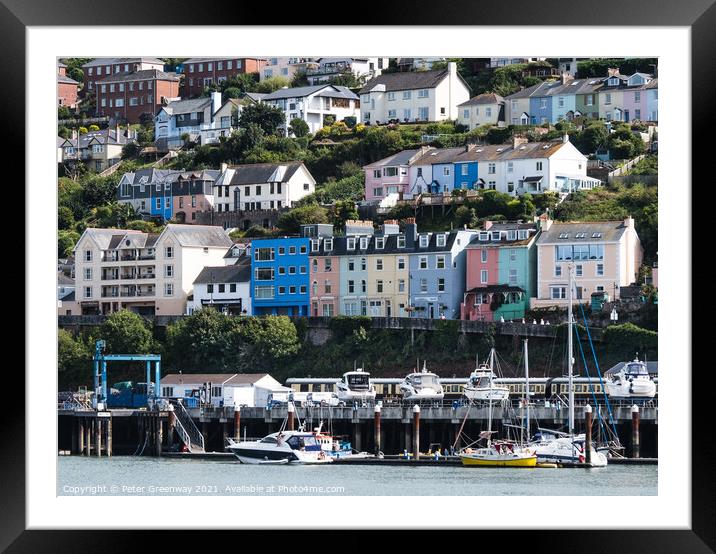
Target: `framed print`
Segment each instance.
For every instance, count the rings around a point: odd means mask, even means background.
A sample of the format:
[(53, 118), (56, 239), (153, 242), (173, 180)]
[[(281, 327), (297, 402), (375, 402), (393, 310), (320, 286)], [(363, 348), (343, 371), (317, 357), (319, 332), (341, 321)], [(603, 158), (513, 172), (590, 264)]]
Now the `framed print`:
[(3, 2), (6, 61), (13, 77), (4, 111), (16, 143), (25, 144), (26, 290), (26, 414), (10, 409), (5, 419), (3, 547), (11, 551), (130, 546), (136, 530), (361, 529), (493, 530), (498, 542), (520, 529), (530, 544), (553, 544), (559, 550), (713, 551), (713, 482), (710, 471), (708, 374), (692, 371), (691, 277), (691, 161), (707, 160), (705, 132), (715, 85), (709, 71), (716, 9), (706, 1), (654, 8), (643, 3), (603, 4), (587, 13), (566, 4), (475, 7), (463, 1), (424, 17), (404, 15), (400, 5), (382, 5), (379, 27), (361, 15), (347, 26), (251, 15), (224, 19), (218, 6), (181, 1), (168, 8), (125, 3), (119, 12), (108, 5)]

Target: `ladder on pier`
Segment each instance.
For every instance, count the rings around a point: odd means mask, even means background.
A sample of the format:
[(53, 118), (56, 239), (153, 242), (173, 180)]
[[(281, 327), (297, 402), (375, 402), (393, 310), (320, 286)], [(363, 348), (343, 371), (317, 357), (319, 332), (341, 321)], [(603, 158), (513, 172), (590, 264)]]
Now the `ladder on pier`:
[(190, 452), (194, 453), (205, 452), (204, 436), (203, 436), (182, 403), (177, 401), (171, 401), (174, 407), (175, 421), (175, 429), (182, 442), (186, 445)]

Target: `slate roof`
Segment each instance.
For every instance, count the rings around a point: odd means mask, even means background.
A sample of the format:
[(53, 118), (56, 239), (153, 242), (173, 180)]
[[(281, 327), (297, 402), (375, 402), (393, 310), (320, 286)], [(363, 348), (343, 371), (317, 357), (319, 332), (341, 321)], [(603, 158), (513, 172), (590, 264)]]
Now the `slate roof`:
[(63, 273), (62, 272), (58, 272), (58, 285), (70, 285), (74, 286), (75, 284), (75, 280), (69, 277)]
[(242, 185), (275, 182), (287, 182), (303, 164), (302, 162), (287, 162), (279, 163), (244, 164), (230, 167), (228, 170), (234, 171), (228, 184), (235, 185)]
[[(457, 230), (441, 232), (419, 233), (413, 240), (408, 228), (407, 232), (384, 235), (369, 235), (367, 248), (360, 249), (360, 235), (354, 235), (350, 236), (314, 237), (320, 240), (318, 252), (309, 252), (309, 256), (360, 256), (390, 254), (403, 254), (407, 255), (440, 252), (447, 252), (451, 250), (460, 233), (464, 234), (465, 230)], [(323, 244), (326, 238), (333, 238), (333, 250), (325, 251)], [(420, 247), (419, 239), (420, 235), (429, 235), (428, 246)], [(445, 246), (437, 246), (437, 235), (447, 234)], [(406, 236), (405, 247), (398, 248), (397, 236)], [(351, 250), (347, 248), (347, 238), (355, 238), (355, 249)], [(380, 249), (376, 248), (376, 238), (385, 238), (384, 248)]]
[(369, 93), (376, 85), (385, 85), (386, 92), (405, 90), (422, 89), (434, 88), (448, 76), (448, 68), (436, 70), (407, 72), (389, 73), (383, 73), (367, 82), (360, 90), (359, 94)]
[[(577, 222), (562, 223), (554, 221), (548, 230), (543, 230), (537, 244), (572, 244), (579, 241), (590, 242), (614, 242), (619, 241), (627, 228), (622, 220), (617, 221)], [(575, 235), (578, 233), (585, 233), (585, 238), (578, 239)], [(568, 237), (560, 239), (559, 235), (567, 232)], [(592, 238), (593, 233), (601, 233), (601, 237)]]
[(474, 97), (469, 100), (458, 105), (458, 107), (467, 106), (480, 105), (487, 104), (487, 105), (503, 103), (505, 99), (501, 96), (497, 94), (493, 93), (484, 93)]
[(62, 144), (63, 147), (71, 146), (77, 148), (79, 139), (79, 148), (88, 148), (91, 144), (95, 143), (107, 145), (123, 145), (137, 141), (133, 138), (127, 138), (121, 130), (118, 135), (116, 129), (105, 129), (103, 130), (93, 131), (80, 135), (76, 139), (69, 138), (64, 140)]
[[(533, 223), (506, 222), (504, 223), (493, 223), (489, 229), (480, 229), (477, 235), (472, 239), (470, 243), (466, 248), (472, 249), (479, 248), (483, 246), (502, 246), (511, 247), (528, 245), (537, 235), (537, 225)], [(526, 239), (507, 240), (507, 238), (498, 240), (493, 240), (491, 232), (498, 232), (509, 231), (512, 230), (530, 230), (535, 232), (529, 233)], [(488, 240), (480, 240), (479, 232), (489, 232)]]
[(62, 75), (58, 74), (57, 77), (57, 81), (58, 83), (69, 84), (73, 84), (78, 85), (79, 83), (66, 75)]
[(89, 237), (93, 238), (101, 250), (108, 250), (113, 237), (120, 233), (124, 233), (121, 236), (128, 234), (144, 234), (139, 231), (131, 230), (122, 231), (115, 229), (88, 228), (84, 231)]
[(262, 101), (270, 101), (289, 98), (299, 98), (308, 96), (320, 92), (320, 96), (324, 96), (344, 98), (357, 100), (358, 96), (346, 87), (326, 84), (309, 86), (280, 89), (264, 96)]
[(194, 246), (203, 247), (230, 247), (233, 243), (224, 230), (220, 227), (216, 226), (194, 225), (168, 224), (163, 232), (171, 232), (181, 245), (188, 247)]
[(99, 84), (130, 81), (145, 79), (152, 79), (172, 81), (179, 81), (179, 76), (175, 73), (169, 73), (154, 69), (150, 69), (146, 70), (114, 73), (96, 82)]
[(408, 165), (411, 159), (422, 150), (420, 149), (411, 149), (402, 151), (382, 159), (367, 165), (363, 167), (391, 166), (400, 165)]
[(435, 148), (428, 151), (413, 162), (413, 165), (441, 164), (448, 163), (452, 163), (457, 157), (459, 155), (465, 151), (465, 147), (456, 147), (452, 148)]
[(221, 384), (226, 385), (246, 385), (255, 383), (268, 375), (267, 373), (247, 374), (216, 373), (212, 374), (206, 373), (197, 373), (195, 374), (169, 374), (162, 377), (160, 381), (162, 386), (171, 385), (192, 384), (202, 384), (206, 382), (210, 382), (215, 385)]
[(82, 65), (82, 67), (101, 66), (111, 65), (123, 63), (152, 63), (165, 65), (163, 61), (157, 58), (151, 57), (131, 57), (127, 58), (96, 58)]
[(251, 267), (250, 260), (244, 263), (226, 266), (210, 266), (204, 267), (197, 277), (192, 284), (223, 283), (234, 283), (249, 282), (251, 278)]
[(258, 102), (262, 100), (269, 94), (266, 93), (249, 92), (245, 93), (245, 97), (247, 97), (252, 100), (256, 102)]
[(261, 60), (265, 58), (247, 58), (232, 56), (226, 56), (224, 57), (200, 57), (190, 58), (184, 61), (183, 64), (208, 62), (229, 60), (240, 59), (256, 59)]
[(174, 115), (197, 112), (205, 110), (207, 107), (211, 108), (212, 104), (211, 96), (206, 98), (202, 98), (182, 100), (170, 102), (168, 105), (161, 108), (170, 115)]
[(520, 144), (514, 149), (512, 144), (478, 146), (466, 152), (463, 147), (459, 154), (452, 158), (455, 163), (474, 161), (513, 160), (536, 158), (547, 158), (551, 156), (566, 144), (560, 140), (556, 141), (536, 142)]

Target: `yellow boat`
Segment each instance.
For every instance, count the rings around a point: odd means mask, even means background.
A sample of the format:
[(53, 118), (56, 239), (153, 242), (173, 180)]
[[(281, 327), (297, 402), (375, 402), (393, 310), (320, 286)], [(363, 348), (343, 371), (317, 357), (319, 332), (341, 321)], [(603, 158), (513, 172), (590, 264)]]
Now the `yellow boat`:
[(503, 448), (498, 450), (493, 444), (486, 448), (482, 448), (471, 451), (466, 451), (460, 454), (461, 461), (464, 466), (503, 467), (536, 467), (537, 463), (537, 457), (532, 451), (518, 448), (507, 449)]

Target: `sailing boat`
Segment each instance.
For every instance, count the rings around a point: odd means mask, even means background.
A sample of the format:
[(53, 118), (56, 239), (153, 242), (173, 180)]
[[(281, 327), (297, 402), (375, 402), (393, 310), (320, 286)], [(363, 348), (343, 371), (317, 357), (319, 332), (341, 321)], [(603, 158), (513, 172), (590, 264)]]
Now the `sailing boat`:
[[(527, 449), (509, 441), (491, 441), (491, 435), (495, 432), (491, 430), (492, 422), (492, 395), (488, 395), (489, 408), (488, 413), (488, 429), (480, 433), (480, 439), (486, 439), (486, 447), (476, 449), (466, 448), (459, 455), (464, 466), (508, 467), (536, 467), (537, 457), (533, 450)], [(494, 347), (490, 353), (490, 368), (489, 389), (492, 389), (493, 372), (495, 352)]]
[(568, 407), (569, 411), (568, 430), (566, 434), (542, 429), (537, 443), (533, 442), (538, 463), (586, 463), (586, 448), (590, 449), (591, 467), (602, 467), (607, 465), (607, 458), (603, 453), (596, 450), (592, 444), (586, 445), (586, 438), (584, 434), (575, 435), (574, 415), (573, 356), (573, 317), (572, 313), (573, 293), (573, 267), (570, 263), (568, 270), (569, 275), (568, 314), (568, 342), (567, 351), (569, 387)]

